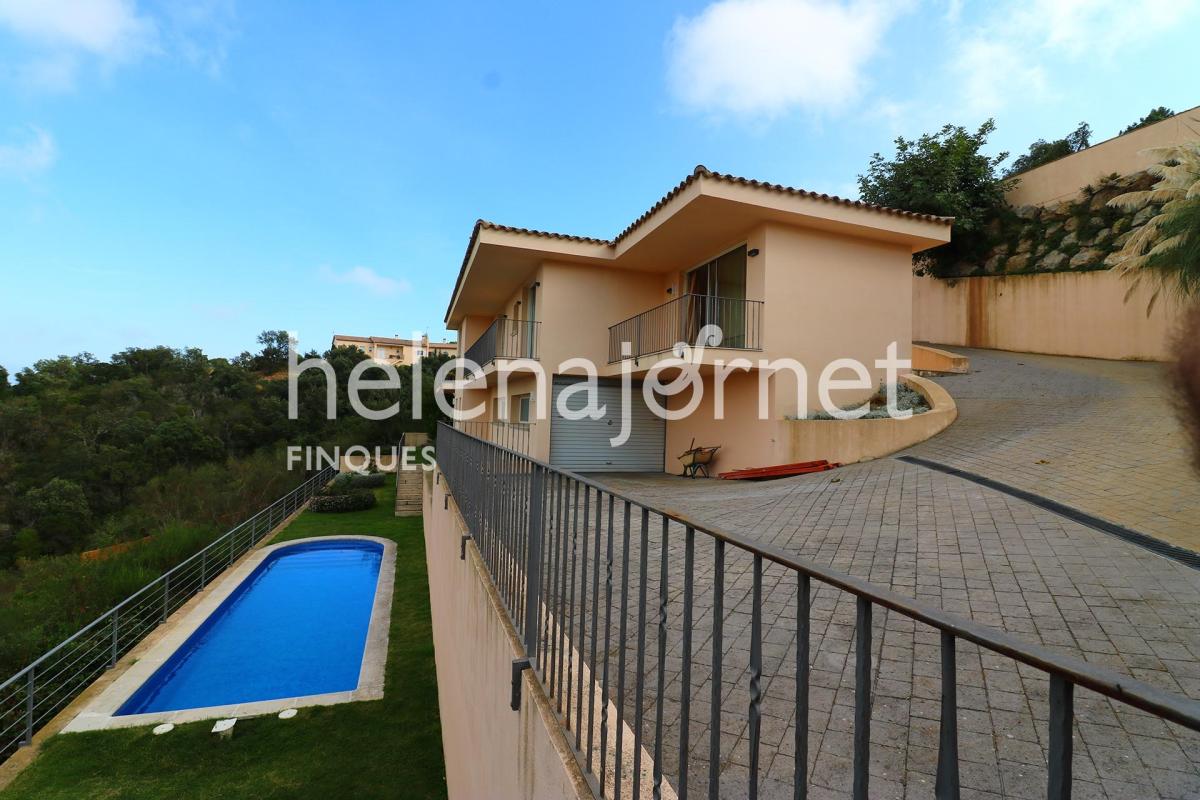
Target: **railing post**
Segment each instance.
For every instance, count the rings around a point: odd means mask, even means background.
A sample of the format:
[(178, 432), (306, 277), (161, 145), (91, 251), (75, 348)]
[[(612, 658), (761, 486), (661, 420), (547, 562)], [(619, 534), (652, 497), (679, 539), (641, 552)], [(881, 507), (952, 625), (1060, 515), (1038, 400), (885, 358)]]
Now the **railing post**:
[(526, 654), (531, 664), (536, 663), (538, 634), (537, 627), (538, 612), (541, 601), (541, 542), (543, 530), (543, 491), (545, 475), (544, 468), (535, 464), (531, 469), (529, 508), (528, 539), (525, 570), (527, 584), (524, 614), (524, 639)]
[(24, 744), (31, 745), (33, 737), (34, 701), (35, 683), (35, 668), (31, 667), (27, 675)]
[(1048, 786), (1047, 797), (1051, 800), (1070, 800), (1072, 787), (1072, 767), (1073, 745), (1072, 737), (1073, 717), (1073, 684), (1060, 674), (1052, 673), (1050, 677), (1049, 696), (1049, 741)]
[(938, 758), (936, 771), (935, 794), (937, 800), (960, 800), (960, 787), (958, 752), (955, 640), (954, 635), (947, 631), (941, 631), (941, 713)]
[(119, 620), (119, 607), (113, 610), (112, 618), (113, 622), (112, 626), (110, 658), (109, 667), (111, 668), (115, 666), (118, 658)]
[(170, 596), (170, 574), (169, 572), (165, 575), (164, 582), (164, 598), (162, 612), (162, 619), (165, 621), (168, 615)]

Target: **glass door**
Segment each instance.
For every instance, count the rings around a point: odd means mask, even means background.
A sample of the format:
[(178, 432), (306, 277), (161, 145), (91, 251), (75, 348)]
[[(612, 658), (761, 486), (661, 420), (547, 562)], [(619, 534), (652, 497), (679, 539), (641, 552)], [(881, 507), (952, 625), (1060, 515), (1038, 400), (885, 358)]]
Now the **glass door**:
[(687, 343), (694, 344), (702, 326), (711, 324), (722, 328), (722, 346), (740, 348), (746, 345), (746, 269), (747, 247), (742, 245), (692, 270), (685, 274), (685, 302), (682, 310), (683, 330)]

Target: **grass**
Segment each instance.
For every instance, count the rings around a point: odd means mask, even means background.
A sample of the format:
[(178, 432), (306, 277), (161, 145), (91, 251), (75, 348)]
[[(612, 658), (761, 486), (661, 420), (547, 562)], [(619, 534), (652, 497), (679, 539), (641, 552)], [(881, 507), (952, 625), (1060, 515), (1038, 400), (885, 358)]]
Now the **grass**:
[(394, 480), (375, 490), (380, 503), (371, 510), (339, 514), (304, 513), (276, 537), (275, 541), (336, 534), (363, 534), (393, 539), (398, 545), (385, 694), (383, 700), (304, 709), (289, 721), (270, 716), (238, 721), (232, 740), (222, 742), (210, 733), (212, 721), (179, 726), (168, 735), (155, 737), (148, 728), (60, 735), (49, 740), (36, 760), (0, 796), (0, 800), (43, 800), (87, 798), (120, 799), (177, 797), (268, 798), (444, 798), (446, 794), (422, 525), (420, 517), (393, 517)]

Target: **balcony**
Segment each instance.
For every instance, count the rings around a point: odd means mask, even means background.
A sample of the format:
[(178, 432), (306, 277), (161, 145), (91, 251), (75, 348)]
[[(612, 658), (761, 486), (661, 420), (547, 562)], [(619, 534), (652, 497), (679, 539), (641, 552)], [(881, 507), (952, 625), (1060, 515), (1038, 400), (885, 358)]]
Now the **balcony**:
[[(694, 346), (702, 328), (707, 325), (715, 325), (722, 330), (722, 338), (719, 347), (726, 349), (761, 350), (761, 322), (763, 302), (696, 294), (686, 294), (609, 327), (609, 363), (615, 363), (629, 357), (636, 358), (670, 351), (680, 341)], [(627, 355), (622, 354), (623, 342), (629, 342), (633, 350)]]
[(465, 358), (482, 367), (499, 359), (538, 359), (538, 337), (540, 323), (535, 321), (501, 318), (494, 321), (472, 346), (465, 352)]

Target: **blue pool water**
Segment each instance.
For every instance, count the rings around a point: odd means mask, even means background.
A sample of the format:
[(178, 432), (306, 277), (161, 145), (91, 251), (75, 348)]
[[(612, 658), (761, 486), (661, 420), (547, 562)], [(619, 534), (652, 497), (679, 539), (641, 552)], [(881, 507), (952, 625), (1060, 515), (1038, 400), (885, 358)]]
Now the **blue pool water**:
[(366, 541), (332, 540), (292, 545), (272, 552), (178, 649), (115, 713), (124, 715), (197, 708), (352, 690), (357, 687), (383, 551), (382, 544)]

